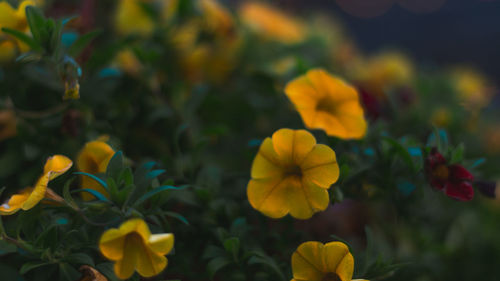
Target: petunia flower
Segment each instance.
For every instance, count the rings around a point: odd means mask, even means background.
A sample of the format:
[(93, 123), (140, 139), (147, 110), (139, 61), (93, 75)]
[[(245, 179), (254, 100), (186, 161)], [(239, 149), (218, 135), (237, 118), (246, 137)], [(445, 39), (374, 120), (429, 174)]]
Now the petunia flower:
[(151, 277), (156, 275), (163, 271), (167, 265), (168, 261), (165, 256), (172, 250), (174, 242), (174, 235), (169, 233), (152, 235), (146, 223), (141, 219), (130, 219), (124, 223), (117, 229), (110, 229), (103, 233), (99, 243), (99, 248), (104, 257), (115, 262), (114, 267), (114, 271), (117, 277), (121, 279), (127, 279), (131, 277), (136, 270), (142, 277)]
[(349, 281), (354, 280), (362, 281), (362, 279), (351, 279), (354, 271), (354, 259), (347, 246), (341, 242), (332, 242), (325, 244), (315, 241), (303, 242), (292, 255), (292, 265), (293, 277), (292, 281)]
[(339, 169), (334, 151), (328, 146), (316, 143), (314, 136), (305, 130), (280, 129), (273, 134), (272, 138), (266, 138), (261, 145), (258, 153), (253, 162), (251, 173), (252, 178), (248, 184), (247, 189), (248, 199), (253, 208), (272, 218), (281, 218), (289, 213), (294, 217), (300, 219), (308, 219), (316, 212), (325, 210), (329, 203), (328, 189), (339, 178)]
[[(77, 167), (79, 171), (91, 174), (103, 173), (106, 171), (108, 164), (115, 152), (108, 144), (103, 141), (97, 140), (86, 143), (82, 150), (79, 153), (77, 159)], [(96, 190), (105, 196), (108, 196), (107, 191), (95, 180), (86, 176), (82, 176), (81, 179), (83, 188)], [(92, 194), (82, 193), (82, 198), (87, 201), (95, 198)]]
[(142, 0), (119, 0), (114, 19), (114, 25), (117, 32), (121, 35), (127, 36), (128, 35), (138, 35), (146, 37), (151, 35), (154, 29), (154, 22), (152, 17), (150, 16), (142, 5), (148, 3), (148, 1)]
[(425, 170), (426, 176), (431, 186), (444, 192), (448, 196), (457, 200), (464, 201), (468, 201), (472, 199), (474, 195), (474, 190), (472, 184), (474, 178), (472, 174), (462, 166), (457, 164), (449, 165), (443, 155), (438, 152), (436, 148), (433, 148), (425, 161)]
[(470, 68), (460, 67), (451, 71), (451, 79), (452, 85), (457, 92), (460, 100), (465, 108), (473, 110), (479, 109), (487, 105), (493, 96), (494, 90), (487, 78), (480, 72)]
[(20, 210), (28, 210), (32, 208), (45, 198), (53, 199), (60, 198), (52, 190), (48, 188), (48, 183), (55, 178), (69, 170), (73, 164), (71, 160), (65, 156), (61, 155), (55, 155), (48, 158), (45, 164), (43, 175), (39, 178), (34, 187), (25, 188), (18, 193), (10, 197), (4, 204), (0, 206), (0, 215), (10, 215), (15, 213)]
[(288, 44), (298, 43), (304, 40), (306, 35), (306, 26), (299, 20), (290, 15), (287, 14), (272, 6), (259, 2), (246, 1), (240, 8), (239, 13), (243, 22), (258, 34), (265, 38)]
[(305, 74), (288, 83), (285, 89), (286, 94), (293, 104), (301, 116), (306, 127), (310, 129), (320, 129), (325, 131), (328, 136), (335, 136), (344, 139), (361, 139), (366, 133), (367, 127), (367, 123), (364, 117), (364, 111), (360, 104), (358, 93), (355, 89), (340, 79), (333, 76), (321, 69), (314, 69), (309, 71)]

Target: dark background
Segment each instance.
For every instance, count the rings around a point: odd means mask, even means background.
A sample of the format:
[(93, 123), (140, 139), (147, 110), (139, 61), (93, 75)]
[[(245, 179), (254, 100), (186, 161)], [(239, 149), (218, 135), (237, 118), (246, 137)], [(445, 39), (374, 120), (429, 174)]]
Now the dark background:
[[(445, 65), (452, 65), (460, 63), (466, 63), (481, 69), (493, 80), (500, 84), (500, 0), (404, 0), (409, 3), (405, 9), (399, 3), (386, 4), (397, 0), (279, 0), (277, 4), (286, 9), (293, 9), (299, 12), (314, 9), (329, 11), (341, 20), (348, 32), (363, 51), (370, 53), (386, 47), (397, 47), (406, 51), (420, 63), (434, 63)], [(340, 6), (337, 2), (346, 2), (349, 9)], [(408, 10), (408, 6), (412, 6), (412, 11)], [(357, 6), (353, 2), (360, 2)]]

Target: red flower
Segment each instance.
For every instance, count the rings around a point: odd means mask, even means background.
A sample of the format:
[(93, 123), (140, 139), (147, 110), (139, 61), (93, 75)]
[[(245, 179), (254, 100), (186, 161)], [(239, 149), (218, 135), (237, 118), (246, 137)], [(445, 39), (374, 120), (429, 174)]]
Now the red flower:
[(444, 192), (448, 196), (457, 200), (464, 201), (468, 201), (472, 199), (474, 194), (474, 190), (472, 186), (473, 176), (467, 169), (460, 165), (448, 165), (446, 159), (438, 152), (436, 148), (433, 148), (425, 161), (425, 170), (426, 176), (431, 186)]

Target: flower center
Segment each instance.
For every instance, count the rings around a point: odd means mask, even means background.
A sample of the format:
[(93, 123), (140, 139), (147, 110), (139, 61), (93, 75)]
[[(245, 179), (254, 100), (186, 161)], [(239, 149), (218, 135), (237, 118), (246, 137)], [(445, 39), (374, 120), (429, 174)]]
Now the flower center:
[(318, 111), (331, 112), (335, 111), (336, 105), (331, 99), (327, 98), (322, 98), (317, 102), (316, 109)]
[(331, 273), (331, 272), (323, 276), (322, 280), (320, 281), (342, 281), (339, 276), (335, 273)]
[(443, 180), (447, 180), (449, 176), (449, 170), (447, 166), (445, 165), (440, 165), (436, 167), (433, 172), (433, 176), (439, 179)]
[(285, 172), (286, 176), (291, 176), (301, 178), (302, 176), (302, 171), (300, 167), (301, 166), (295, 165), (291, 165), (293, 166), (288, 167)]

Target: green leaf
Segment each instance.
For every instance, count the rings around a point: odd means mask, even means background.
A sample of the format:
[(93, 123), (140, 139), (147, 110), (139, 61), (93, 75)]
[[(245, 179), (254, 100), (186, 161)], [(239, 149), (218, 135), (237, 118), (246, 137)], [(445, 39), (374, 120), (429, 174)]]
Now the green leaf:
[(72, 197), (70, 191), (70, 187), (71, 183), (75, 180), (74, 179), (73, 177), (72, 179), (66, 182), (63, 189), (63, 197), (65, 201), (72, 209), (77, 210), (80, 208), (78, 206)]
[(59, 263), (59, 281), (65, 281), (63, 280), (70, 281), (78, 280), (78, 279), (81, 275), (77, 270), (70, 265), (66, 263)]
[(383, 136), (382, 139), (389, 143), (393, 148), (395, 151), (402, 159), (408, 166), (412, 171), (416, 172), (415, 166), (412, 158), (407, 149), (397, 141), (389, 137), (387, 137)]
[(140, 205), (142, 203), (148, 199), (152, 197), (161, 192), (168, 190), (180, 190), (190, 186), (188, 185), (184, 185), (179, 187), (171, 186), (161, 186), (154, 189), (148, 192), (139, 198), (133, 205), (134, 206)]
[(236, 261), (238, 257), (239, 248), (240, 246), (240, 242), (239, 238), (235, 237), (233, 237), (226, 239), (223, 243), (224, 249), (228, 252), (233, 255), (234, 260)]
[(453, 164), (461, 162), (463, 159), (465, 147), (463, 143), (460, 143), (452, 152), (451, 158), (450, 160), (450, 164)]
[(109, 177), (117, 178), (123, 169), (124, 167), (123, 152), (121, 151), (117, 151), (110, 160), (107, 167), (106, 171), (106, 175)]
[(49, 265), (50, 263), (38, 261), (34, 262), (28, 262), (24, 264), (23, 265), (18, 272), (22, 275), (23, 275), (30, 271), (34, 269), (45, 265)]
[(212, 259), (207, 265), (207, 269), (210, 279), (213, 279), (216, 273), (224, 267), (232, 263), (232, 261), (226, 257), (219, 257)]
[(102, 33), (102, 30), (96, 30), (87, 33), (81, 36), (69, 47), (67, 53), (74, 57), (78, 57), (81, 53), (90, 43), (93, 40)]
[(38, 8), (31, 6), (27, 6), (26, 9), (26, 16), (29, 27), (34, 39), (39, 43), (44, 43), (46, 38), (42, 38), (44, 37), (44, 29), (46, 25), (46, 21), (45, 18), (42, 13)]
[(189, 225), (189, 223), (187, 219), (183, 216), (175, 212), (166, 211), (162, 213), (164, 214), (164, 215), (175, 218), (187, 225)]
[(74, 172), (73, 174), (79, 175), (83, 175), (91, 178), (96, 181), (108, 191), (108, 184), (98, 177), (94, 175), (88, 173), (82, 172)]
[(94, 262), (92, 258), (88, 255), (83, 253), (75, 253), (65, 257), (65, 261), (66, 261), (71, 264), (78, 265), (88, 265), (94, 267)]
[(12, 29), (4, 27), (1, 30), (6, 33), (13, 36), (23, 42), (27, 44), (32, 50), (37, 51), (41, 51), (42, 47), (37, 43), (37, 41), (32, 38), (24, 33), (17, 30)]
[(74, 190), (70, 193), (82, 192), (86, 192), (91, 194), (97, 198), (99, 200), (104, 202), (111, 203), (111, 201), (104, 196), (104, 195), (97, 191), (92, 189), (76, 189), (78, 190)]
[(248, 261), (249, 266), (250, 265), (255, 264), (260, 264), (265, 266), (273, 270), (274, 273), (278, 276), (280, 280), (285, 281), (286, 281), (285, 275), (283, 273), (279, 267), (276, 263), (275, 260), (265, 254), (261, 252), (255, 251), (254, 251), (250, 253), (253, 254)]
[(61, 20), (57, 20), (56, 22), (55, 20), (54, 26), (52, 30), (51, 37), (50, 46), (50, 50), (53, 54), (54, 58), (56, 58), (56, 60), (58, 60), (62, 57), (61, 50), (60, 45), (61, 47), (61, 41), (62, 31), (63, 25)]

